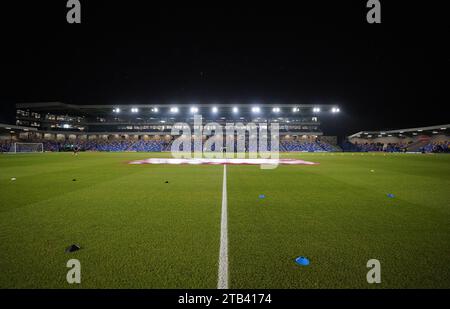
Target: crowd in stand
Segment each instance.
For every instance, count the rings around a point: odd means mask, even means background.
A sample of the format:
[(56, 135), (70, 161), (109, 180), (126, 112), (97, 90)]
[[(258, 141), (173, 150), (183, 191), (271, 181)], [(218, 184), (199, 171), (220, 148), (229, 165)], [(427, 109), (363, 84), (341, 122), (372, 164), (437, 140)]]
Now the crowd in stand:
[[(75, 148), (81, 151), (106, 151), (110, 152), (127, 151), (157, 152), (168, 150), (170, 150), (170, 143), (162, 140), (87, 140), (67, 141), (45, 140), (41, 141), (37, 139), (32, 141), (23, 141), (26, 142), (42, 142), (43, 144), (44, 151), (50, 151), (54, 152), (71, 150)], [(0, 152), (9, 152), (12, 144), (10, 141), (2, 141), (0, 144)]]
[(333, 152), (339, 150), (336, 147), (328, 143), (318, 140), (316, 142), (324, 151)]
[(350, 141), (346, 140), (344, 140), (340, 145), (343, 151), (346, 152), (360, 152), (361, 150), (361, 148), (355, 143), (351, 143)]
[[(78, 140), (74, 141), (68, 140), (64, 141), (52, 140), (29, 140), (20, 142), (43, 143), (43, 147), (44, 151), (58, 152), (59, 151), (69, 151), (75, 148), (81, 151), (100, 151), (113, 152), (124, 151), (151, 152), (170, 151), (171, 147), (172, 141), (160, 140), (98, 140)], [(334, 147), (324, 142), (316, 141), (301, 141), (294, 140), (290, 141), (279, 141), (279, 151), (294, 151), (313, 152), (336, 151)], [(12, 144), (9, 140), (0, 142), (0, 152), (9, 152)], [(246, 152), (250, 151), (258, 151), (252, 148), (247, 138), (244, 145)], [(218, 144), (212, 144), (211, 149), (202, 148), (205, 151), (215, 151)], [(270, 139), (267, 144), (267, 150), (271, 152), (272, 148)], [(193, 141), (191, 144), (191, 151), (195, 150)], [(237, 149), (237, 141), (235, 141), (234, 148)], [(183, 151), (183, 145), (178, 149)], [(204, 143), (201, 147), (205, 147)]]
[(9, 151), (11, 147), (11, 142), (8, 140), (0, 140), (0, 152), (9, 152)]
[[(344, 151), (353, 152), (404, 152), (408, 151), (409, 144), (403, 143), (390, 143), (386, 144), (382, 143), (352, 143), (349, 141), (344, 141), (341, 146)], [(421, 148), (419, 152), (432, 153), (450, 153), (450, 142), (446, 141), (444, 142), (431, 142)]]
[[(147, 152), (152, 152), (171, 151), (172, 140), (101, 140), (97, 140), (80, 140), (72, 141), (68, 140), (64, 141), (48, 140), (28, 140), (22, 142), (42, 142), (44, 151), (68, 151), (77, 148), (81, 151), (98, 151), (115, 152), (124, 151)], [(291, 140), (280, 140), (279, 145), (279, 150), (283, 152), (327, 152), (338, 151), (337, 147), (318, 139), (314, 140), (301, 140), (293, 139)], [(370, 152), (374, 151), (385, 152), (405, 152), (408, 148), (408, 144), (400, 143), (390, 143), (386, 144), (380, 143), (352, 143), (349, 141), (345, 141), (340, 145), (344, 151), (355, 152)], [(450, 142), (432, 142), (421, 148), (421, 152), (446, 153), (450, 153)], [(14, 141), (6, 140), (0, 140), (0, 152), (9, 152)], [(247, 138), (245, 141), (245, 151), (248, 152), (250, 148)], [(216, 145), (213, 145), (209, 151), (215, 151)], [(270, 140), (267, 147), (270, 152), (271, 148)], [(191, 150), (194, 151), (194, 144), (192, 143)], [(237, 142), (235, 141), (235, 149), (237, 149)], [(181, 146), (179, 150), (184, 150)], [(208, 151), (204, 147), (203, 151)], [(251, 151), (256, 151), (256, 149), (251, 149)], [(205, 147), (205, 143), (201, 146)]]
[(399, 143), (386, 143), (388, 144), (380, 143), (352, 143), (346, 140), (341, 146), (344, 151), (357, 152), (404, 152), (407, 148), (407, 144)]
[(450, 142), (446, 141), (444, 142), (440, 142), (430, 143), (426, 145), (422, 148), (422, 152), (442, 153), (450, 153)]
[(292, 152), (318, 152), (331, 151), (326, 149), (325, 150), (324, 143), (314, 142), (306, 142), (295, 140), (291, 140), (287, 141), (282, 141), (281, 143), (285, 151)]
[[(158, 152), (162, 151), (167, 150), (168, 144), (167, 142), (160, 140), (90, 140), (86, 141), (82, 141), (58, 143), (54, 142), (53, 149), (57, 148), (60, 150), (70, 149), (75, 147), (82, 151), (99, 151), (114, 152), (125, 151), (148, 152)], [(49, 148), (44, 143), (44, 150)]]

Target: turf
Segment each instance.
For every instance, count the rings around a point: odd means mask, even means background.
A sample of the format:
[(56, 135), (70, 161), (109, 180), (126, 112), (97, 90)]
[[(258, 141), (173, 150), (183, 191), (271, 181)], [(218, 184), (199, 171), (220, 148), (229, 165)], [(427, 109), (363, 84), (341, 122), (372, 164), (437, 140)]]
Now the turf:
[[(228, 166), (229, 271), (231, 288), (450, 288), (450, 192), (450, 155), (373, 154), (287, 154), (283, 156), (319, 162), (316, 166), (281, 166), (273, 170), (262, 170), (255, 166)], [(168, 155), (159, 153), (81, 153), (76, 157), (69, 153), (0, 155), (0, 288), (216, 288), (217, 281), (222, 181), (223, 166), (127, 165), (128, 161)], [(71, 258), (79, 259), (82, 266), (82, 285), (69, 285), (66, 281), (66, 262)], [(367, 261), (373, 257), (381, 261), (381, 285), (369, 285), (366, 280)], [(306, 267), (295, 264), (294, 259), (300, 255), (307, 256), (312, 264)], [(74, 243), (80, 244), (82, 250), (65, 254), (65, 248)]]
[[(0, 194), (2, 202), (0, 210), (0, 251), (1, 287), (51, 287), (68, 287), (66, 280), (66, 262), (72, 257), (81, 261), (82, 288), (96, 287), (113, 288), (120, 287), (143, 288), (214, 288), (216, 283), (217, 255), (220, 221), (220, 209), (215, 201), (221, 192), (221, 168), (217, 166), (135, 166), (126, 164), (127, 160), (148, 157), (148, 154), (83, 153), (77, 157), (63, 153), (37, 155), (3, 156), (0, 160)], [(79, 244), (83, 249), (70, 254), (64, 252), (66, 247), (74, 243)], [(17, 181), (11, 182), (10, 177), (16, 177)]]

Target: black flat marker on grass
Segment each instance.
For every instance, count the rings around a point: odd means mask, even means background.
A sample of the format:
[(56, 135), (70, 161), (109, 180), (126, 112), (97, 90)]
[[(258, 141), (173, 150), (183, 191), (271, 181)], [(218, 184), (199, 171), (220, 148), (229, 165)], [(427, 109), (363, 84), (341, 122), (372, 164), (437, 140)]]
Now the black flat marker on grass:
[(65, 252), (68, 253), (74, 252), (80, 250), (81, 248), (80, 246), (76, 244), (72, 244), (72, 245), (66, 248)]

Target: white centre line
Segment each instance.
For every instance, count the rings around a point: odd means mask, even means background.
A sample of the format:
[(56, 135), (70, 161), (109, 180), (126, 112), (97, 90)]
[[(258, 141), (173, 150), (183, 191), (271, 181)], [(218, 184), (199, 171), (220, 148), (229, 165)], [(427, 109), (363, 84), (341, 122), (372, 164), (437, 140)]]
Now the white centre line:
[(228, 240), (227, 217), (227, 187), (226, 168), (226, 164), (224, 164), (223, 177), (222, 201), (221, 222), (220, 247), (219, 257), (218, 280), (218, 289), (228, 289)]

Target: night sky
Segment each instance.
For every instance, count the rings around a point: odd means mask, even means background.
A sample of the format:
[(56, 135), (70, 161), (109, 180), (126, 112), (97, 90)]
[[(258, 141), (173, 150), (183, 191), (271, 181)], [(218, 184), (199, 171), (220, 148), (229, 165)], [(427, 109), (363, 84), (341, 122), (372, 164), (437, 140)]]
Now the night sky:
[(382, 0), (382, 24), (366, 24), (366, 1), (322, 1), (312, 5), (263, 4), (256, 2), (244, 6), (238, 2), (219, 2), (215, 5), (170, 3), (166, 6), (144, 5), (147, 1), (82, 1), (82, 25), (68, 25), (65, 20), (66, 10), (64, 0), (59, 2), (42, 1), (2, 8), (1, 33), (2, 90), (0, 96), (0, 122), (14, 122), (14, 103), (21, 102), (58, 101), (74, 104), (117, 104), (186, 103), (271, 103), (338, 104), (342, 111), (339, 116), (325, 121), (323, 128), (327, 134), (343, 135), (362, 130), (400, 128), (449, 123), (449, 74), (450, 54), (447, 46), (449, 27), (444, 8), (435, 3), (433, 7), (424, 1), (418, 6), (398, 2), (398, 8)]

